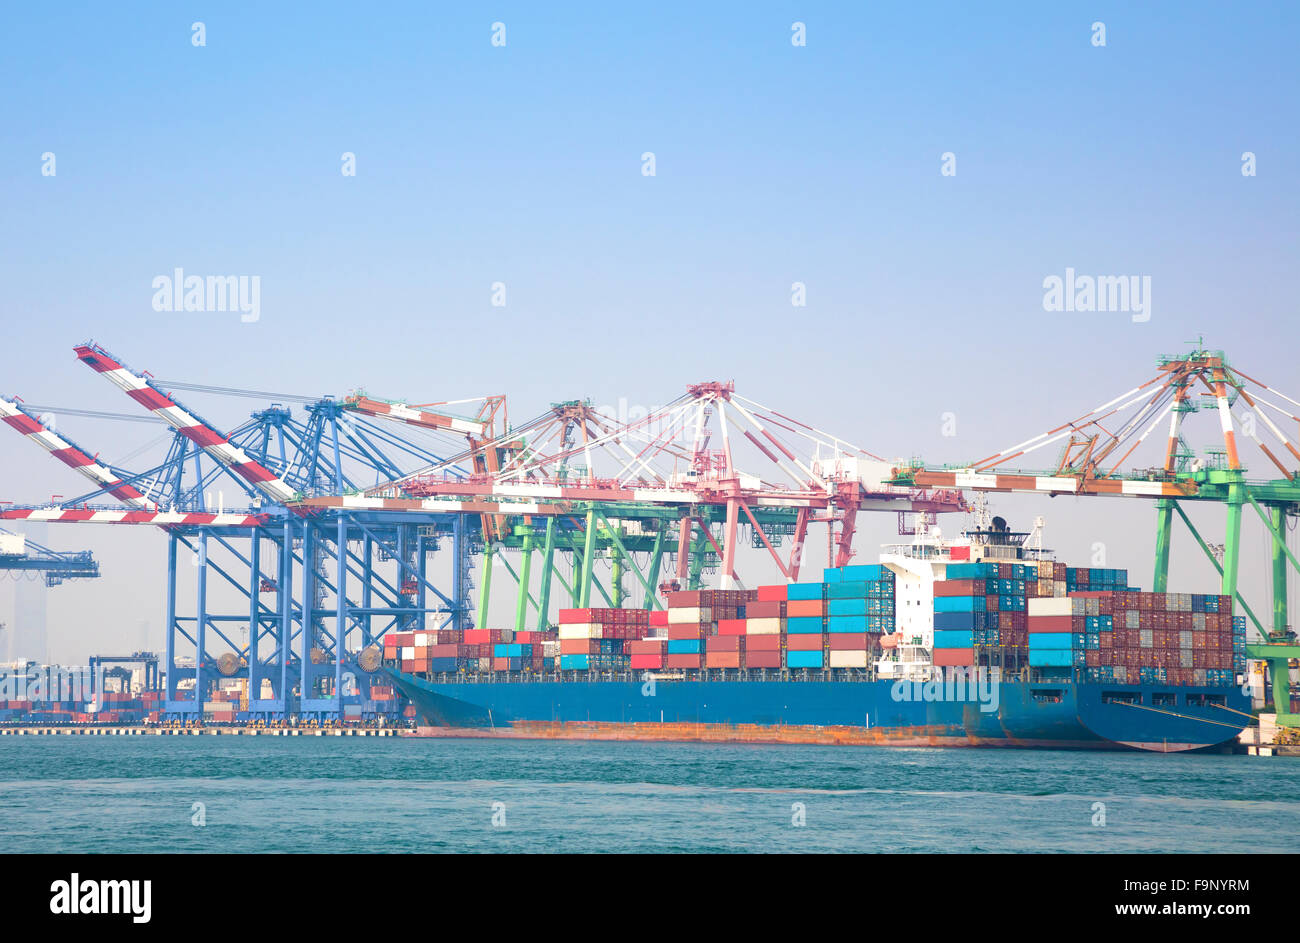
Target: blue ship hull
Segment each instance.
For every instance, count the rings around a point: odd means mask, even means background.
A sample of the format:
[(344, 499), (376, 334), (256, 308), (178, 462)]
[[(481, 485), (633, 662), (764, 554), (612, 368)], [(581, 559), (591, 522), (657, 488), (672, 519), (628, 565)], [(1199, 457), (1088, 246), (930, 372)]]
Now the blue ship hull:
[(592, 728), (607, 729), (609, 739), (693, 739), (786, 742), (843, 742), (919, 745), (1079, 748), (1131, 748), (1168, 752), (1211, 747), (1234, 739), (1249, 720), (1250, 701), (1239, 689), (1142, 685), (1102, 685), (1060, 681), (1000, 683), (993, 690), (962, 692), (962, 699), (934, 699), (945, 695), (925, 686), (884, 681), (712, 681), (656, 679), (654, 683), (607, 681), (497, 681), (441, 683), (389, 670), (395, 684), (416, 707), (421, 722), (431, 727), (486, 731), (501, 735), (599, 738)]

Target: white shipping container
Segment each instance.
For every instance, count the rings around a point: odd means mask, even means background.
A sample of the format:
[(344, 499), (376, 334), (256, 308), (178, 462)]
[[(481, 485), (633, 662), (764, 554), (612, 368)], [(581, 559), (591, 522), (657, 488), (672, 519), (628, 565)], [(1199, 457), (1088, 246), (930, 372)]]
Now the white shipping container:
[(1068, 616), (1085, 614), (1084, 599), (1069, 597), (1035, 597), (1027, 600), (1027, 612), (1029, 616)]
[(414, 660), (416, 656), (415, 655), (414, 646), (403, 646), (400, 650), (400, 656), (402, 660)]
[(777, 617), (751, 618), (745, 620), (746, 634), (757, 635), (779, 635), (781, 628), (781, 619)]
[(833, 668), (867, 668), (868, 651), (843, 651), (831, 650), (829, 654), (829, 666)]
[(603, 638), (604, 627), (600, 624), (585, 623), (583, 624), (559, 624), (558, 629), (558, 639), (564, 639)]
[(424, 632), (418, 632), (414, 634), (414, 644), (417, 646), (425, 646), (429, 644), (429, 634)]
[(707, 607), (671, 607), (667, 610), (669, 624), (697, 624), (712, 621), (711, 609)]

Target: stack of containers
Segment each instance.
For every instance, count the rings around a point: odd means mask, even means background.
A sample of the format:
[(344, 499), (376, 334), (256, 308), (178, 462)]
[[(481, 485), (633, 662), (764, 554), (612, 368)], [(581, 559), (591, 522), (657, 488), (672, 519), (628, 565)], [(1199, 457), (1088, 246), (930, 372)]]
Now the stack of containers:
[(712, 607), (700, 604), (698, 596), (690, 601), (692, 605), (676, 605), (673, 596), (685, 595), (674, 593), (669, 595), (669, 607), (667, 611), (667, 637), (664, 667), (671, 669), (700, 669), (704, 663), (704, 639), (711, 634), (710, 630), (714, 623)]
[(623, 670), (631, 667), (629, 642), (644, 638), (650, 631), (650, 611), (641, 609), (582, 608), (580, 609), (560, 609), (558, 630), (559, 652), (557, 667), (561, 670)]
[(787, 588), (787, 614), (783, 650), (783, 666), (790, 669), (809, 668), (820, 669), (824, 667), (825, 630), (827, 607), (827, 583), (790, 583)]
[(980, 561), (948, 564), (945, 580), (935, 582), (935, 665), (998, 667), (1018, 669), (1027, 662), (1028, 632), (1027, 599), (1065, 597), (1064, 581), (1055, 580), (1058, 565), (1053, 563)]
[(1115, 591), (1128, 589), (1128, 571), (1124, 569), (1090, 568), (1067, 568), (1065, 578), (1067, 585), (1067, 592), (1084, 591)]
[(946, 579), (934, 582), (934, 624), (932, 658), (934, 666), (943, 667), (968, 667), (976, 665), (975, 630), (985, 631), (988, 626), (987, 599), (990, 581), (997, 578), (998, 564), (990, 562), (949, 563), (946, 569)]
[[(789, 607), (800, 602), (789, 594), (797, 585), (780, 585), (760, 586), (756, 591), (756, 598), (746, 604), (743, 626), (730, 625), (727, 631), (736, 631), (743, 628), (742, 665), (748, 669), (778, 669), (782, 666), (783, 648)], [(721, 622), (719, 632), (723, 631)]]
[[(1078, 647), (1077, 652), (1074, 644), (1076, 635), (1086, 637), (1087, 599), (1075, 596), (1056, 598), (1035, 598), (1028, 601), (1028, 663), (1030, 667), (1047, 668), (1069, 668), (1084, 666), (1084, 644)], [(1097, 617), (1100, 618), (1100, 600), (1092, 600), (1097, 603)], [(1098, 650), (1100, 646), (1101, 626), (1098, 622)]]
[(883, 565), (854, 565), (824, 570), (824, 581), (826, 588), (826, 665), (832, 668), (866, 668), (872, 651), (878, 649), (881, 635), (894, 632), (894, 573)]
[(670, 593), (668, 597), (665, 667), (670, 669), (731, 668), (743, 667), (744, 644), (732, 625), (725, 636), (720, 630), (722, 623), (731, 624), (743, 619), (745, 607), (757, 599), (756, 592), (741, 590), (690, 590)]
[(630, 640), (625, 644), (629, 657), (629, 667), (634, 670), (651, 669), (663, 669), (665, 665), (666, 648), (668, 639), (660, 637), (649, 637), (637, 640)]
[(1244, 670), (1245, 624), (1232, 616), (1232, 600), (1230, 596), (1124, 591), (1076, 591), (1066, 599), (1030, 600), (1030, 664), (1035, 667), (1082, 668), (1085, 680), (1102, 683), (1187, 685), (1221, 687), (1234, 685), (1237, 671)]
[[(511, 629), (466, 629), (462, 634), (462, 641), (456, 645), (457, 662), (469, 672), (490, 672), (495, 668), (496, 646), (514, 642), (514, 633)], [(445, 643), (450, 646), (452, 636), (448, 636)], [(443, 645), (443, 639), (440, 635), (439, 643)]]
[(414, 674), (432, 672), (431, 633), (425, 632), (389, 632), (384, 637), (384, 658), (395, 663), (402, 672)]

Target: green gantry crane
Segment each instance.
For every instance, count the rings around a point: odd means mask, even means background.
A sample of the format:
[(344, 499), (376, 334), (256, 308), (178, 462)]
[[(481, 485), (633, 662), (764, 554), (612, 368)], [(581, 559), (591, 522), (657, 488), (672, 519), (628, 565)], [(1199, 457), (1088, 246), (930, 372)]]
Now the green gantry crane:
[[(1300, 715), (1291, 711), (1289, 662), (1300, 657), (1300, 648), (1289, 625), (1287, 586), (1288, 567), (1300, 573), (1300, 562), (1287, 543), (1288, 521), (1300, 514), (1300, 452), (1278, 423), (1300, 423), (1300, 402), (1231, 367), (1223, 351), (1208, 351), (1199, 340), (1189, 354), (1160, 357), (1156, 376), (1086, 414), (972, 464), (929, 468), (919, 460), (896, 470), (894, 484), (1057, 495), (1107, 495), (1155, 499), (1157, 512), (1157, 535), (1153, 590), (1166, 593), (1174, 517), (1181, 519), (1221, 577), (1221, 593), (1233, 597), (1261, 637), (1247, 646), (1246, 657), (1267, 662), (1272, 683), (1272, 703), (1280, 726), (1300, 729)], [(1254, 509), (1271, 539), (1272, 614), (1267, 625), (1253, 611), (1238, 588), (1242, 522), (1247, 508)], [(1226, 509), (1225, 537), (1221, 548), (1212, 548), (1195, 528), (1181, 504), (1188, 501), (1222, 503)], [(1202, 409), (1212, 409), (1218, 414), (1221, 445), (1196, 454), (1185, 439), (1183, 418)], [(1150, 468), (1121, 470), (1137, 449), (1168, 420), (1163, 463)], [(1238, 437), (1250, 438), (1281, 476), (1275, 479), (1249, 479), (1238, 450)], [(1004, 471), (1011, 460), (1053, 445), (1059, 449), (1056, 468), (1043, 471)]]

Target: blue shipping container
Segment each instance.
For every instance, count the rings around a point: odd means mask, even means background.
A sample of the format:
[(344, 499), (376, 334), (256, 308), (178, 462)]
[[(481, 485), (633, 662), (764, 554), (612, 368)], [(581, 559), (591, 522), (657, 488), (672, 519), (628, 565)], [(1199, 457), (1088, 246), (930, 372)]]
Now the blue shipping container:
[[(937, 630), (969, 630), (984, 626), (984, 614), (967, 612), (948, 612), (944, 613), (935, 613), (933, 626)], [(993, 624), (996, 625), (996, 616)]]
[(786, 651), (787, 668), (823, 668), (823, 651)]
[(934, 597), (934, 613), (959, 612), (983, 612), (985, 608), (985, 596), (960, 596), (956, 597)]
[(1061, 650), (1068, 651), (1073, 648), (1073, 634), (1068, 632), (1052, 633), (1030, 632), (1028, 636), (1028, 646), (1031, 651), (1036, 649), (1045, 650)]
[(1073, 653), (1069, 650), (1037, 649), (1031, 646), (1029, 650), (1029, 666), (1034, 667), (1070, 667), (1073, 661), (1072, 657)]
[(831, 598), (828, 603), (828, 615), (833, 616), (854, 616), (867, 614), (867, 600), (855, 598), (848, 599), (838, 598)]
[(839, 616), (831, 615), (827, 621), (827, 630), (832, 633), (864, 633), (868, 631), (868, 621), (866, 615), (853, 615)]

